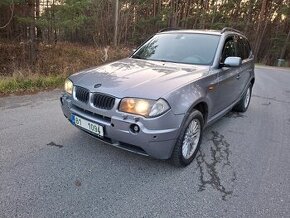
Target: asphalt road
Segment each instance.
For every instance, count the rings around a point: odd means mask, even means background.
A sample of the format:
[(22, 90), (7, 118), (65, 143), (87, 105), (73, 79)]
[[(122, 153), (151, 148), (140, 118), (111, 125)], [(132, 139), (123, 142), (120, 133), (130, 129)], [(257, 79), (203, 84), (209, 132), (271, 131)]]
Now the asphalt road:
[(210, 127), (206, 129), (200, 153), (194, 162), (186, 168), (176, 168), (167, 162), (133, 154), (99, 142), (72, 126), (63, 116), (59, 104), (60, 91), (45, 92), (30, 96), (16, 96), (0, 98), (0, 217), (159, 217), (289, 217), (290, 209), (290, 70), (274, 68), (258, 67), (256, 71), (256, 81), (250, 106), (245, 114), (230, 113)]

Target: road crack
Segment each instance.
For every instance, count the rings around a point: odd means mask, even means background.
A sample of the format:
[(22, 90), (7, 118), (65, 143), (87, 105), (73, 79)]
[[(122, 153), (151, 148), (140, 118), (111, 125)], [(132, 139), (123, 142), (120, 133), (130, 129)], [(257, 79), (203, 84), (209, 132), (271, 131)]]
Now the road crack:
[(50, 146), (54, 146), (60, 148), (64, 147), (62, 146), (64, 145), (57, 144), (53, 142), (51, 142), (46, 145)]
[(260, 104), (264, 106), (269, 106), (271, 104), (270, 100), (269, 102), (264, 103)]
[[(228, 197), (232, 195), (233, 191), (234, 184), (237, 178), (236, 173), (231, 165), (230, 160), (230, 155), (231, 153), (230, 148), (230, 144), (225, 140), (224, 136), (216, 131), (212, 131), (212, 136), (209, 140), (212, 142), (212, 146), (210, 148), (210, 158), (206, 158), (206, 154), (201, 149), (196, 159), (200, 176), (199, 192), (206, 190), (207, 186), (209, 186), (218, 191), (222, 194), (222, 200), (226, 201)], [(225, 185), (226, 181), (224, 181), (220, 171), (227, 167), (229, 174), (230, 186), (228, 187)]]
[(287, 101), (276, 99), (276, 97), (267, 97), (256, 95), (252, 95), (252, 97), (254, 97), (267, 100), (270, 101), (270, 100), (274, 102), (288, 104), (290, 104), (290, 102), (288, 101)]

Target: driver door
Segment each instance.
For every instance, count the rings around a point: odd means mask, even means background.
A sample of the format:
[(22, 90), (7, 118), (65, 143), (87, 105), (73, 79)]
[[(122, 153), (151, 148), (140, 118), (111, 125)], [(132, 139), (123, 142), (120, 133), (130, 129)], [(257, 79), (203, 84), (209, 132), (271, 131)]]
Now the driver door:
[[(218, 74), (218, 84), (216, 92), (215, 103), (216, 107), (214, 109), (214, 113), (216, 114), (220, 112), (231, 105), (237, 98), (239, 91), (239, 87), (238, 83), (239, 79), (239, 68), (241, 67), (224, 67), (224, 66), (219, 69)], [(221, 67), (227, 57), (230, 57), (237, 56), (236, 49), (236, 45), (235, 40), (233, 36), (230, 36), (225, 42), (221, 58)]]

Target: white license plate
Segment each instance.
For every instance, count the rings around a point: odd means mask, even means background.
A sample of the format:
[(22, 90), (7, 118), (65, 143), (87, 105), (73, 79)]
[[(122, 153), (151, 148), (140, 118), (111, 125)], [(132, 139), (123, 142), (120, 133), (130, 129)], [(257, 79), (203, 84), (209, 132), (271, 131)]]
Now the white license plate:
[(75, 115), (71, 115), (71, 122), (77, 126), (79, 126), (101, 137), (105, 136), (104, 135), (104, 130), (103, 126), (97, 124), (89, 121), (80, 117), (79, 117)]

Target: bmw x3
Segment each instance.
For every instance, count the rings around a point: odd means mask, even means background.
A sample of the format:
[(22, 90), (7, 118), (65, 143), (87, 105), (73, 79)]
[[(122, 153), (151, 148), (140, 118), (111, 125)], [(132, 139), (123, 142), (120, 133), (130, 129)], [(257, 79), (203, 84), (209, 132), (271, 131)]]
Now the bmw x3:
[(157, 33), (136, 49), (130, 57), (98, 67), (88, 69), (69, 76), (65, 82), (65, 91), (60, 99), (63, 112), (66, 118), (75, 126), (102, 141), (126, 150), (160, 159), (171, 159), (175, 165), (184, 166), (190, 164), (198, 152), (201, 142), (203, 132), (206, 127), (231, 110), (245, 112), (249, 105), (253, 86), (255, 81), (254, 70), (254, 57), (249, 42), (243, 33), (231, 28), (225, 28), (221, 31), (211, 30), (167, 30)]

